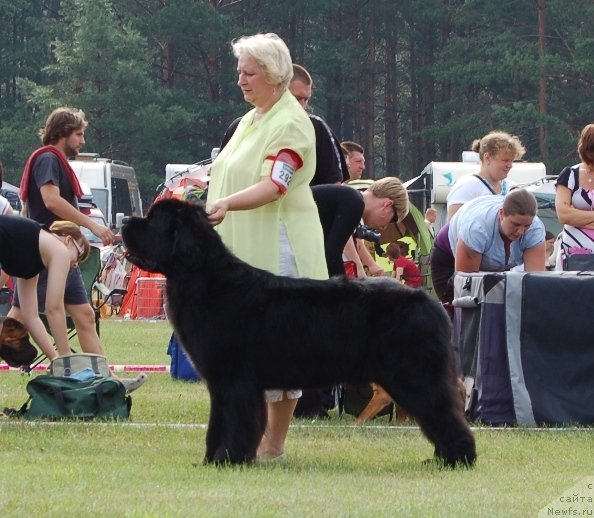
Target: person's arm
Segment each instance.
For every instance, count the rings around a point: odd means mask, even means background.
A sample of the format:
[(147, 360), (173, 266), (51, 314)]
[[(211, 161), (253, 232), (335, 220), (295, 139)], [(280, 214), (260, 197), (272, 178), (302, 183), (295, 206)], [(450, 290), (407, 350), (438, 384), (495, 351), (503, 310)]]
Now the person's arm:
[(394, 277), (397, 281), (402, 282), (402, 277), (404, 270), (402, 267), (398, 267), (398, 266), (394, 269), (393, 274), (393, 279)]
[[(57, 356), (56, 351), (52, 345), (44, 325), (39, 317), (37, 295), (37, 288), (38, 276), (28, 279), (17, 278), (17, 285), (20, 307), (17, 312), (35, 342), (50, 360)], [(64, 354), (63, 346), (61, 343), (58, 352)], [(69, 346), (65, 355), (70, 352)], [(64, 328), (66, 320), (64, 315)]]
[(555, 206), (558, 219), (560, 223), (578, 227), (594, 228), (594, 211), (581, 210), (573, 207), (571, 203), (572, 192), (568, 187), (558, 184), (556, 188)]
[(50, 183), (41, 186), (40, 191), (42, 199), (47, 209), (54, 214), (61, 220), (70, 221), (80, 226), (87, 228), (94, 234), (101, 239), (105, 246), (113, 244), (114, 236), (112, 231), (108, 228), (95, 222), (81, 212), (60, 196), (59, 186)]
[[(460, 272), (477, 272), (480, 270), (480, 266), (482, 259), (482, 254), (475, 251), (466, 245), (462, 239), (458, 239), (455, 255), (455, 271)], [(544, 251), (543, 256), (544, 258)]]
[(545, 271), (545, 263), (546, 259), (545, 254), (545, 248), (546, 246), (544, 242), (543, 242), (538, 245), (531, 248), (525, 249), (523, 253), (524, 265), (524, 271)]
[(312, 186), (312, 193), (317, 206), (324, 235), (324, 245), (329, 276), (344, 275), (344, 262), (345, 248), (348, 247), (350, 251), (348, 255), (350, 260), (354, 260), (359, 276), (362, 275), (362, 266), (354, 247), (352, 236), (360, 220), (363, 206), (360, 194), (351, 188), (327, 184), (323, 185)]
[[(0, 289), (4, 287), (9, 277), (3, 270), (0, 270)], [(13, 215), (14, 213), (13, 209), (12, 208), (8, 202), (7, 203), (7, 204), (3, 214), (6, 215)]]
[(365, 245), (362, 239), (356, 239), (356, 248), (360, 259), (364, 266), (367, 266), (372, 277), (373, 276), (384, 276), (385, 273), (382, 267), (377, 264), (373, 259), (369, 251)]
[(344, 249), (344, 254), (348, 260), (352, 261), (356, 264), (358, 278), (364, 278), (367, 276), (364, 268), (354, 243), (354, 239), (350, 238), (346, 242)]
[(283, 195), (277, 185), (272, 181), (270, 177), (264, 177), (261, 181), (249, 187), (224, 198), (216, 200), (209, 206), (209, 219), (212, 225), (219, 225), (225, 217), (228, 211), (237, 211), (254, 209), (277, 200)]

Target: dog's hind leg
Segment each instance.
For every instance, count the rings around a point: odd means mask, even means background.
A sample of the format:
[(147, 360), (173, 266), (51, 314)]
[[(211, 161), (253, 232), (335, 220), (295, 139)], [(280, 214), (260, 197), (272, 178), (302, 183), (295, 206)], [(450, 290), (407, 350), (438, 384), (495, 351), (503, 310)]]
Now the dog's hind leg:
[(388, 393), (409, 413), (415, 417), (421, 429), (425, 435), (435, 446), (435, 456), (445, 464), (452, 467), (459, 464), (469, 466), (473, 465), (476, 459), (475, 441), (464, 416), (463, 410), (454, 375), (443, 372), (438, 375), (428, 384), (426, 376), (421, 380), (408, 380), (404, 383), (394, 380), (381, 383)]
[(219, 384), (215, 386), (209, 385), (211, 404), (209, 422), (206, 439), (206, 452), (204, 462), (222, 464), (228, 463), (235, 464), (250, 462), (255, 459), (257, 448), (263, 435), (266, 423), (266, 409), (263, 392), (258, 390), (253, 385), (233, 383), (234, 384)]

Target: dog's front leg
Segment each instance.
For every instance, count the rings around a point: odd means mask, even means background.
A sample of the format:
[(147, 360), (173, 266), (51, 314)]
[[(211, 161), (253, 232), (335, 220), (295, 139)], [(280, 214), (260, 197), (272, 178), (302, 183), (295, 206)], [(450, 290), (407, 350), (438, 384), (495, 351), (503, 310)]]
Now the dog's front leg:
[(206, 436), (206, 449), (204, 463), (214, 463), (220, 455), (220, 450), (224, 448), (223, 439), (225, 431), (223, 407), (222, 402), (218, 400), (215, 390), (209, 384), (210, 406), (210, 412), (208, 426)]
[(254, 386), (247, 383), (222, 383), (215, 386), (209, 385), (211, 404), (209, 423), (206, 440), (206, 449), (205, 462), (221, 464), (229, 463), (234, 464), (250, 462), (255, 459), (257, 449), (263, 435), (266, 424), (266, 408), (263, 393)]

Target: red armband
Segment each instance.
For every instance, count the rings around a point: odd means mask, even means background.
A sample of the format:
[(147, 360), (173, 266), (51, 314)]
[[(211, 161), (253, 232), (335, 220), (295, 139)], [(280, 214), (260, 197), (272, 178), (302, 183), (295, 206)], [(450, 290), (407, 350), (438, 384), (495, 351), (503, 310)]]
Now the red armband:
[(303, 162), (297, 153), (289, 149), (283, 149), (275, 156), (270, 156), (266, 158), (274, 161), (271, 170), (271, 179), (283, 194), (288, 190), (291, 181), (296, 170), (303, 166)]

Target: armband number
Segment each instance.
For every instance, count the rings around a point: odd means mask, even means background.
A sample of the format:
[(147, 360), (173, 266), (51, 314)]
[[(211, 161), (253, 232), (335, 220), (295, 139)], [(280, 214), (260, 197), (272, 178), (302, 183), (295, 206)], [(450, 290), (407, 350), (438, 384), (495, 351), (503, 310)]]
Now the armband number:
[(294, 174), (303, 164), (302, 160), (296, 152), (288, 149), (283, 149), (274, 157), (267, 157), (270, 159), (274, 160), (271, 171), (271, 179), (277, 186), (282, 193), (285, 193), (288, 189)]

